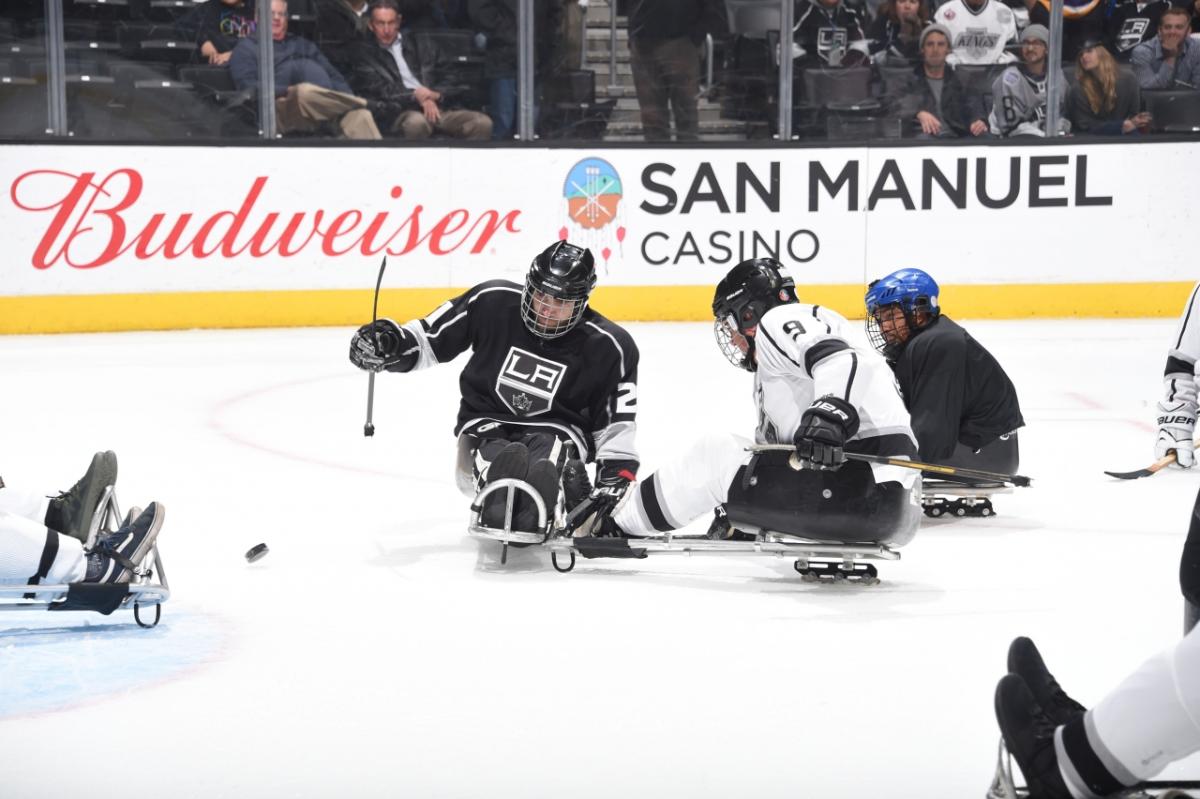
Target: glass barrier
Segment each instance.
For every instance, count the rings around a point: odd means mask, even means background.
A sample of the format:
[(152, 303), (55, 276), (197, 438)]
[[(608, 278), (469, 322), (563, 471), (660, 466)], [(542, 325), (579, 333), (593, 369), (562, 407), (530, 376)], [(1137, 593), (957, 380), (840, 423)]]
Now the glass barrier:
[(0, 20), (0, 136), (15, 138), (31, 138), (50, 135), (46, 44), (44, 32), (44, 8), (42, 2), (14, 2), (6, 8)]
[[(1188, 36), (1194, 4), (1158, 13), (1132, 1), (1066, 0), (1060, 20), (1050, 18), (1051, 0), (601, 0), (341, 0), (270, 0), (276, 99), (273, 119), (258, 118), (258, 0), (13, 0), (5, 0), (0, 17), (0, 137), (68, 136), (85, 140), (231, 140), (268, 137), (511, 142), (518, 140), (651, 143), (777, 140), (812, 142), (968, 139), (1045, 134), (1050, 51), (1065, 57), (1055, 74), (1061, 132), (1090, 135), (1200, 132), (1200, 39)], [(520, 51), (521, 8), (533, 12), (530, 53)], [(61, 9), (62, 21), (46, 18), (46, 8)], [(1135, 73), (1133, 52), (1140, 47), (1143, 55)]]

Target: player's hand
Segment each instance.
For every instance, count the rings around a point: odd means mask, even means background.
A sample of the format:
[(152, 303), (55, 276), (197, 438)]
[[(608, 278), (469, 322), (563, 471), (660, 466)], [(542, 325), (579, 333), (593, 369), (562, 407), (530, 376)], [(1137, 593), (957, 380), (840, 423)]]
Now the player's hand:
[(349, 355), (350, 360), (356, 367), (368, 371), (377, 372), (385, 370), (396, 371), (408, 371), (416, 364), (419, 348), (414, 336), (389, 319), (380, 319), (372, 324), (364, 325), (358, 329), (352, 338)]
[(1196, 408), (1193, 403), (1184, 401), (1158, 403), (1157, 421), (1159, 429), (1155, 445), (1155, 459), (1163, 458), (1171, 451), (1175, 452), (1177, 465), (1183, 468), (1191, 468), (1195, 463), (1194, 436), (1196, 421)]
[(596, 483), (589, 497), (592, 502), (592, 507), (598, 518), (610, 515), (625, 494), (631, 484), (636, 478), (635, 474), (626, 463), (602, 463), (598, 466)]
[(845, 460), (844, 443), (857, 432), (859, 425), (859, 416), (856, 410), (850, 403), (832, 396), (818, 398), (803, 414), (800, 425), (793, 439), (797, 455), (803, 467), (819, 469), (837, 469)]

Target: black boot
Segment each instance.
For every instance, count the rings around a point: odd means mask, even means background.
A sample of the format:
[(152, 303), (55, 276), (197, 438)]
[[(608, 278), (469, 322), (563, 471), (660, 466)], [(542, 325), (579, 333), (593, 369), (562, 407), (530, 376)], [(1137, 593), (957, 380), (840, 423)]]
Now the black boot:
[(1019, 675), (1032, 693), (1037, 703), (1057, 725), (1065, 724), (1086, 713), (1086, 708), (1066, 694), (1048, 670), (1038, 650), (1030, 638), (1018, 637), (1011, 644), (1008, 652), (1007, 665), (1009, 672)]
[[(512, 479), (525, 480), (528, 472), (528, 448), (520, 442), (513, 442), (505, 446), (488, 467), (485, 477), (487, 485), (502, 479)], [(487, 497), (481, 515), (481, 523), (486, 527), (497, 529), (504, 529), (508, 491), (501, 488)], [(514, 508), (514, 528), (517, 520)], [(521, 492), (514, 492), (518, 497)]]
[(83, 477), (69, 490), (50, 500), (44, 521), (48, 528), (86, 542), (92, 520), (104, 491), (109, 485), (114, 485), (117, 478), (117, 457), (113, 451), (97, 452)]
[(562, 487), (565, 511), (570, 512), (590, 495), (592, 487), (585, 465), (581, 460), (573, 458), (567, 460), (564, 466), (562, 474)]
[(1039, 706), (1030, 689), (1019, 675), (1010, 672), (1000, 680), (995, 693), (995, 711), (1005, 744), (1024, 776), (1029, 789), (1029, 799), (1071, 799), (1071, 795), (1059, 771), (1054, 739), (1056, 724)]
[[(551, 461), (544, 459), (538, 461), (529, 467), (526, 480), (541, 496), (545, 505), (547, 522), (551, 522), (554, 518), (559, 491), (559, 473)], [(517, 511), (514, 518), (514, 528), (526, 532), (543, 530), (537, 523), (537, 509), (532, 500), (522, 492), (517, 497)]]

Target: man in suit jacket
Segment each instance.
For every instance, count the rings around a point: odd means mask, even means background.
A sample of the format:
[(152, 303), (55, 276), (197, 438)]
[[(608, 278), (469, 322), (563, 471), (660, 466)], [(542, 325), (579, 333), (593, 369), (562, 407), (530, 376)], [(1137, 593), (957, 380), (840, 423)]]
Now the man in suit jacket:
[(396, 0), (372, 0), (368, 10), (368, 25), (372, 36), (356, 50), (351, 83), (357, 93), (367, 99), (381, 129), (402, 135), (407, 139), (426, 139), (437, 131), (458, 139), (490, 139), (492, 132), (492, 120), (484, 113), (454, 107), (454, 98), (445, 87), (434, 88), (428, 85), (434, 81), (437, 54), (431, 46), (419, 48), (413, 36), (401, 36), (400, 29), (402, 18)]

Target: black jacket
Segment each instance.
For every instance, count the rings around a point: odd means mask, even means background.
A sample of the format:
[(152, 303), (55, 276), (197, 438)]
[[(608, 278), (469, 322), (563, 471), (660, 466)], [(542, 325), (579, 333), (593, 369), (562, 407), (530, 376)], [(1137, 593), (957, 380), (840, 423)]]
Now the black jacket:
[(1131, 72), (1117, 71), (1116, 102), (1112, 111), (1106, 114), (1098, 114), (1092, 110), (1082, 89), (1077, 81), (1069, 87), (1067, 111), (1074, 133), (1100, 135), (1121, 135), (1124, 121), (1139, 112), (1141, 101), (1139, 84)]
[[(419, 110), (420, 106), (413, 97), (413, 92), (404, 85), (398, 66), (390, 51), (377, 43), (373, 38), (358, 41), (352, 51), (352, 68), (348, 77), (354, 93), (372, 102), (371, 109), (380, 127), (389, 127), (403, 110)], [(410, 70), (422, 85), (443, 95), (438, 104), (442, 110), (451, 110), (461, 107), (461, 99), (469, 88), (453, 83), (453, 76), (447, 66), (447, 59), (438, 48), (436, 38), (424, 38), (414, 32), (401, 35), (401, 50)]]
[(873, 62), (878, 63), (886, 62), (888, 65), (915, 64), (921, 60), (919, 45), (919, 36), (915, 35), (910, 39), (901, 37), (902, 25), (887, 16), (879, 16), (874, 19), (869, 26), (866, 33)]
[(628, 30), (630, 38), (646, 41), (688, 38), (697, 45), (703, 42), (707, 33), (720, 31), (723, 27), (721, 14), (715, 7), (713, 0), (631, 0), (628, 19)]
[(959, 442), (976, 450), (999, 437), (1024, 425), (1015, 388), (994, 357), (951, 319), (941, 314), (932, 324), (913, 335), (892, 366), (911, 416), (912, 428), (918, 438), (921, 460), (937, 463), (951, 456)]
[[(468, 15), (473, 25), (487, 36), (486, 69), (489, 78), (511, 78), (517, 76), (518, 0), (468, 0)], [(562, 0), (534, 0), (535, 71), (540, 71), (550, 63), (555, 45), (558, 40), (562, 9)]]
[(983, 96), (971, 93), (957, 77), (952, 66), (947, 64), (945, 68), (940, 113), (922, 63), (915, 67), (913, 80), (909, 88), (909, 93), (901, 102), (901, 114), (913, 120), (918, 112), (924, 111), (934, 114), (959, 137), (970, 137), (970, 124), (976, 120), (988, 121), (988, 107)]

